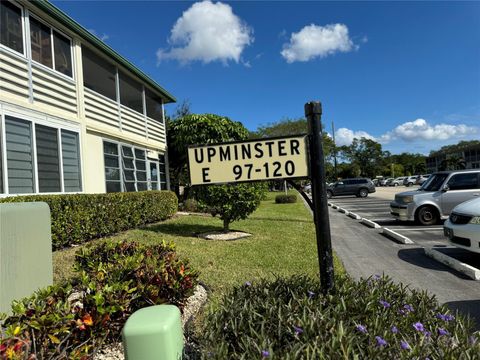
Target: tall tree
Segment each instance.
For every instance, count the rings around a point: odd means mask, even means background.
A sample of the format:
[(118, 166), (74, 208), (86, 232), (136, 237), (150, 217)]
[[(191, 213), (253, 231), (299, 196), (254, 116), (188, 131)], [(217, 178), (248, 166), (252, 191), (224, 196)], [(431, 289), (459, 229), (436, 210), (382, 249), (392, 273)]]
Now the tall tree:
[(355, 138), (350, 146), (345, 146), (341, 147), (341, 151), (344, 157), (349, 160), (353, 165), (357, 165), (360, 170), (360, 175), (373, 178), (381, 169), (381, 165), (384, 154), (381, 144), (373, 140), (362, 137), (359, 139)]

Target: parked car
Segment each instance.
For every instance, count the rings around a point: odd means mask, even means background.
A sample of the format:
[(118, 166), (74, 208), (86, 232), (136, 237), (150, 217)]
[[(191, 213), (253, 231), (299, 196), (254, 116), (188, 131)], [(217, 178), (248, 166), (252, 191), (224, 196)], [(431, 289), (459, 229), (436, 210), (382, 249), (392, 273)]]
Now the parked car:
[(391, 215), (398, 220), (407, 221), (416, 221), (424, 225), (432, 225), (437, 223), (442, 219), (446, 219), (456, 205), (466, 201), (480, 196), (480, 169), (466, 170), (444, 171), (432, 174), (424, 184), (417, 190), (399, 193), (395, 195), (395, 200), (390, 203)]
[(327, 197), (330, 198), (334, 196), (345, 195), (355, 195), (363, 198), (367, 197), (369, 193), (372, 193), (376, 191), (375, 186), (371, 180), (366, 178), (354, 178), (350, 179), (345, 179), (338, 181), (331, 185), (327, 189)]
[(451, 245), (469, 250), (473, 252), (480, 253), (480, 198), (477, 198), (463, 203), (455, 207), (452, 211), (449, 217), (444, 224), (444, 233)]
[(404, 177), (398, 177), (396, 178), (389, 183), (389, 186), (396, 186), (403, 185), (403, 180), (406, 178)]
[(416, 184), (417, 176), (418, 175), (413, 175), (415, 176), (410, 176), (406, 177), (403, 181), (403, 185), (407, 186), (408, 187), (412, 186), (412, 185)]
[(424, 175), (418, 175), (416, 180), (416, 184), (419, 185), (423, 185), (424, 182), (427, 181), (427, 180), (430, 176), (430, 174), (426, 174)]
[(382, 180), (381, 185), (384, 186), (389, 186), (390, 184), (394, 179), (395, 178), (389, 178)]

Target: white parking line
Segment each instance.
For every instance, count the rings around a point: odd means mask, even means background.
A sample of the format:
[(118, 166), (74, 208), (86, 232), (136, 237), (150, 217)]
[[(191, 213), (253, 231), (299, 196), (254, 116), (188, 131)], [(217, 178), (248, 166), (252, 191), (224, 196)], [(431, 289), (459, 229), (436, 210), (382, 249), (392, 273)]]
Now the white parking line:
[(392, 229), (394, 229), (396, 231), (420, 231), (439, 230), (443, 230), (443, 228), (397, 228), (393, 227)]

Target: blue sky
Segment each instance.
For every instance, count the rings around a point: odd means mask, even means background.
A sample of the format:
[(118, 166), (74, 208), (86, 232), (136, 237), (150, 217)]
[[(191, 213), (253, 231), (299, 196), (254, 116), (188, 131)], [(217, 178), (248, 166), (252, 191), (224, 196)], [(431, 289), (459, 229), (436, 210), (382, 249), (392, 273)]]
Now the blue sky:
[[(56, 5), (149, 75), (176, 97), (179, 101), (188, 100), (194, 113), (216, 113), (241, 122), (250, 129), (285, 118), (303, 117), (303, 104), (310, 100), (322, 100), (326, 128), (331, 133), (331, 121), (335, 122), (337, 141), (347, 144), (353, 137), (366, 136), (380, 141), (385, 149), (397, 153), (404, 151), (426, 153), (443, 145), (471, 139), (480, 139), (480, 2), (233, 2), (91, 1), (53, 1)], [(173, 113), (176, 105), (167, 105), (167, 112)]]

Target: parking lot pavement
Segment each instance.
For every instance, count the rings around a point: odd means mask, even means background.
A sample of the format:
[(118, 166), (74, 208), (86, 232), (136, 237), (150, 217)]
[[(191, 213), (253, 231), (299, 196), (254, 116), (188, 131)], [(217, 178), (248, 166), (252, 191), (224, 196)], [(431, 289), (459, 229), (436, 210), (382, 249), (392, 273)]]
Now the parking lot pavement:
[[(480, 284), (461, 273), (429, 257), (425, 253), (423, 248), (425, 244), (439, 243), (445, 245), (441, 231), (433, 227), (424, 231), (419, 231), (416, 226), (407, 226), (403, 234), (408, 232), (415, 233), (416, 244), (400, 244), (385, 238), (381, 233), (381, 229), (368, 228), (356, 220), (350, 218), (338, 211), (330, 208), (329, 213), (332, 238), (332, 245), (350, 275), (357, 279), (361, 277), (365, 278), (375, 274), (385, 274), (389, 276), (395, 281), (407, 284), (413, 288), (424, 290), (436, 295), (440, 303), (446, 304), (452, 309), (468, 314), (475, 320), (477, 330), (480, 330)], [(344, 197), (342, 202), (339, 197), (329, 200), (352, 212), (354, 207), (359, 215), (377, 215), (379, 211), (370, 211), (371, 207), (385, 210), (385, 200), (370, 197), (366, 199)], [(363, 202), (364, 207), (355, 204)]]
[(419, 245), (427, 247), (442, 246), (447, 246), (448, 242), (443, 235), (443, 228), (442, 224), (427, 226), (418, 225), (413, 222), (403, 222), (395, 220), (390, 214), (390, 209), (389, 204), (394, 198), (396, 192), (409, 191), (416, 188), (400, 186), (398, 187), (378, 187), (376, 192), (371, 194), (366, 198), (358, 198), (354, 196), (333, 197), (330, 202), (371, 221), (378, 223), (381, 227), (386, 227), (407, 238)]

